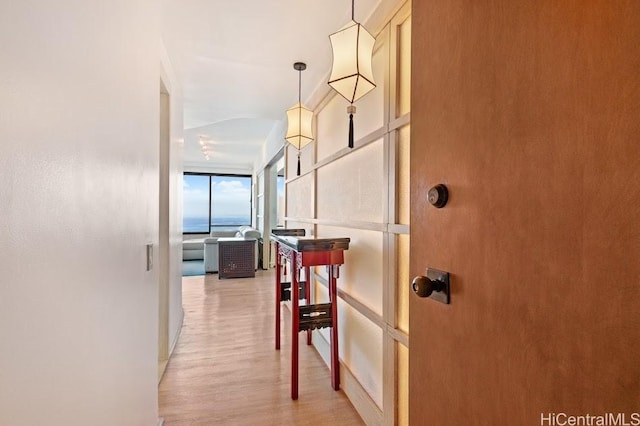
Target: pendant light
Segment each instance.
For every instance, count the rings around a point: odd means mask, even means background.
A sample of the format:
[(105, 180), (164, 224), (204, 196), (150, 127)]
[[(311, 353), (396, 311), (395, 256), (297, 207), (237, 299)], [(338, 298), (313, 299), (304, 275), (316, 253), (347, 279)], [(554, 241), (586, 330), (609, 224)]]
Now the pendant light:
[(306, 69), (306, 64), (302, 62), (297, 62), (292, 66), (299, 72), (299, 80), (298, 103), (287, 111), (287, 118), (288, 124), (285, 138), (287, 142), (294, 146), (298, 151), (297, 175), (300, 176), (300, 150), (313, 140), (312, 126), (313, 112), (302, 105), (301, 100), (301, 72)]
[(375, 43), (375, 38), (360, 24), (354, 20), (354, 0), (352, 0), (352, 8), (351, 21), (342, 28), (329, 36), (332, 47), (333, 57), (333, 62), (328, 84), (350, 103), (347, 112), (349, 116), (349, 148), (353, 148), (354, 144), (353, 127), (353, 115), (356, 109), (353, 103), (376, 87), (373, 76), (372, 65), (373, 50)]

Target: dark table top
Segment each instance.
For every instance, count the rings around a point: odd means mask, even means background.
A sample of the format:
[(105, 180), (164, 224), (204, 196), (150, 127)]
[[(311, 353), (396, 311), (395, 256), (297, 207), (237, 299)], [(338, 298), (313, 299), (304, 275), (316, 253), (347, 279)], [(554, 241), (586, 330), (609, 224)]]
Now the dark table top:
[(296, 236), (298, 237), (307, 235), (305, 229), (294, 229), (280, 228), (276, 228), (271, 230), (272, 237), (273, 236)]
[(272, 239), (283, 245), (288, 247), (298, 252), (319, 251), (348, 250), (350, 241), (350, 238), (324, 238), (302, 237), (275, 235), (272, 234)]

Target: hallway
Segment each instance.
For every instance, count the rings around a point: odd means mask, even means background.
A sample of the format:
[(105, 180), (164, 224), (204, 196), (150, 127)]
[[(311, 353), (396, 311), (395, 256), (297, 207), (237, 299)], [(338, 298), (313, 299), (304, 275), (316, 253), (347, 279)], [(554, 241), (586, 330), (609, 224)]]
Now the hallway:
[(185, 313), (182, 334), (159, 387), (159, 412), (166, 426), (181, 425), (362, 425), (362, 421), (342, 391), (334, 392), (330, 384), (330, 371), (317, 352), (300, 338), (300, 395), (297, 401), (290, 400), (290, 318), (287, 309), (283, 307), (283, 320), (282, 351), (274, 350), (274, 308), (273, 271), (257, 271), (256, 278), (219, 280), (217, 274), (183, 278), (183, 305)]

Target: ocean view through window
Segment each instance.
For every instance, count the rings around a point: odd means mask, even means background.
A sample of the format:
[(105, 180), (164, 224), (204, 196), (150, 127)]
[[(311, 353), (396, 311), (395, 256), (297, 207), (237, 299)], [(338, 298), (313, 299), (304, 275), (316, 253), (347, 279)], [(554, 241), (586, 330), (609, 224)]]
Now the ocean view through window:
[(251, 225), (251, 176), (237, 175), (224, 175), (193, 173), (186, 172), (183, 177), (183, 233), (208, 233), (212, 230), (231, 230), (243, 225)]

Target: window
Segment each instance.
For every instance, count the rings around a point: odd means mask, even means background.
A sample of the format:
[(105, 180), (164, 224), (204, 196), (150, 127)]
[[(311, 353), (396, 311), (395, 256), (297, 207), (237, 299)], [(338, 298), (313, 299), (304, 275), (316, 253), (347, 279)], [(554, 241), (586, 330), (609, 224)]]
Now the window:
[(251, 176), (211, 176), (211, 226), (216, 228), (227, 227), (235, 227), (243, 225), (251, 225)]
[(188, 233), (209, 233), (209, 209), (210, 187), (210, 177), (206, 175), (199, 175), (185, 174), (183, 177), (183, 232)]
[(183, 209), (183, 233), (209, 233), (212, 229), (221, 230), (234, 229), (242, 225), (251, 225), (251, 176), (185, 173), (183, 177), (183, 198), (184, 202)]

